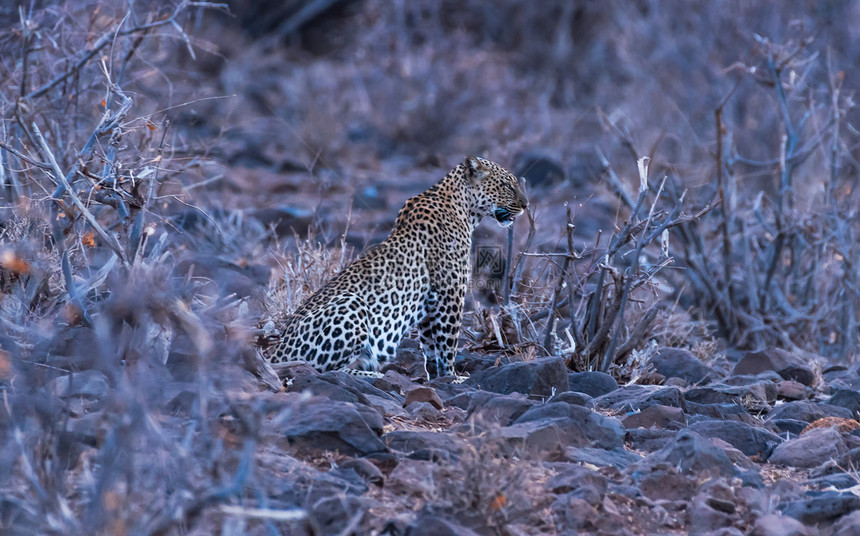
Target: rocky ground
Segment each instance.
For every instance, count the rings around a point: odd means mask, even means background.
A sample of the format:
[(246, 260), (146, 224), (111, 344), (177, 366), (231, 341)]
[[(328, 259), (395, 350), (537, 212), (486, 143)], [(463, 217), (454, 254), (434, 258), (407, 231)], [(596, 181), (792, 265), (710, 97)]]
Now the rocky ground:
[(285, 392), (266, 395), (271, 407), (263, 425), (269, 438), (286, 447), (281, 454), (261, 463), (258, 471), (292, 475), (278, 485), (285, 492), (272, 508), (298, 508), (311, 503), (307, 518), (292, 525), (287, 533), (304, 534), (300, 526), (310, 524), (315, 534), (491, 535), (500, 534), (699, 534), (780, 536), (823, 534), (846, 536), (860, 531), (860, 476), (855, 468), (860, 461), (860, 377), (856, 368), (834, 366), (817, 371), (778, 348), (744, 354), (727, 375), (708, 367), (686, 350), (661, 347), (651, 358), (650, 384), (619, 385), (611, 376), (598, 372), (571, 373), (559, 357), (497, 364), (489, 357), (461, 355), (460, 366), (473, 372), (464, 384), (420, 379), (421, 363), (414, 351), (402, 350), (400, 363), (372, 382), (333, 372), (320, 374), (305, 366), (289, 366), (280, 371), (291, 381)]

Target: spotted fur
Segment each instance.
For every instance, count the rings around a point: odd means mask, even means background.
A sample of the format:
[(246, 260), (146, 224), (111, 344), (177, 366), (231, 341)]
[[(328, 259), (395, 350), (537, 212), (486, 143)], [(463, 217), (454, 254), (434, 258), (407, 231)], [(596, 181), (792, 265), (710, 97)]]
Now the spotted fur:
[[(287, 320), (287, 324), (269, 357), (272, 362), (305, 361), (320, 370), (345, 370), (354, 374), (378, 375), (379, 366), (393, 358), (403, 336), (412, 327), (418, 324), (425, 361), (435, 359), (438, 375), (452, 375), (470, 269), (471, 234), (485, 215), (491, 215), (503, 226), (508, 226), (528, 205), (527, 197), (517, 178), (497, 164), (476, 156), (469, 156), (427, 191), (408, 200), (399, 213), (393, 230), (386, 240), (366, 252), (302, 304)], [(349, 368), (354, 361), (358, 367)]]

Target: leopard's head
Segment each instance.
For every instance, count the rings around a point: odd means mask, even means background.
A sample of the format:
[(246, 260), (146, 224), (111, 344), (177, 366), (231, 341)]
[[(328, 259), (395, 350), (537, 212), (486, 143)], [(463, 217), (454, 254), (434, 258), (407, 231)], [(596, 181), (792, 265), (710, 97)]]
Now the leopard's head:
[(524, 184), (511, 173), (494, 162), (475, 156), (466, 156), (463, 166), (472, 191), (472, 210), (482, 216), (491, 214), (501, 226), (506, 227), (511, 225), (516, 217), (523, 213), (528, 206), (528, 201), (524, 188)]

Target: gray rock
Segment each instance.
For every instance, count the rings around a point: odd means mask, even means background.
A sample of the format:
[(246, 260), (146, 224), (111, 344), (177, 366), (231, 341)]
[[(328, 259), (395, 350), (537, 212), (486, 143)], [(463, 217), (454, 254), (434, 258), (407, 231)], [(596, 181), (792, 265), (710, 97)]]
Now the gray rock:
[(826, 427), (812, 430), (798, 437), (784, 442), (776, 447), (769, 459), (769, 463), (786, 465), (797, 467), (816, 467), (831, 459), (835, 459), (849, 451), (841, 435), (835, 427)]
[(784, 369), (793, 364), (797, 364), (797, 358), (787, 351), (777, 348), (768, 348), (764, 350), (753, 352), (747, 352), (734, 367), (733, 372), (734, 375), (749, 374), (753, 375), (767, 371), (779, 371)]
[(313, 399), (303, 405), (300, 411), (295, 411), (279, 431), (297, 447), (321, 451), (337, 451), (349, 455), (358, 455), (386, 451), (385, 445), (378, 436), (382, 429), (382, 420), (378, 413), (367, 407), (357, 407), (353, 404), (334, 400)]
[(571, 462), (586, 463), (596, 466), (603, 467), (607, 467), (611, 466), (620, 469), (625, 469), (628, 465), (642, 460), (642, 456), (629, 450), (622, 448), (608, 450), (591, 447), (567, 447), (565, 450), (565, 459)]
[(653, 452), (666, 446), (674, 440), (677, 432), (674, 430), (654, 428), (632, 428), (627, 431), (625, 439), (632, 449), (644, 452)]
[(734, 367), (733, 374), (739, 375), (744, 374), (757, 374), (767, 371), (776, 371), (783, 379), (796, 381), (808, 386), (814, 382), (814, 375), (810, 368), (803, 363), (799, 358), (784, 350), (777, 348), (769, 348), (758, 352), (748, 352)]
[(860, 392), (852, 390), (839, 389), (834, 392), (828, 401), (828, 404), (845, 408), (849, 410), (852, 414), (852, 416), (860, 415)]
[(685, 409), (686, 403), (683, 395), (680, 389), (676, 387), (666, 387), (647, 385), (629, 385), (598, 397), (591, 402), (591, 406), (595, 408), (608, 409), (615, 411), (633, 411), (643, 409), (653, 405), (663, 405)]
[[(512, 448), (530, 450), (542, 453), (563, 453), (567, 446), (596, 446), (609, 449), (620, 448), (623, 443), (623, 434), (620, 423), (615, 422), (615, 426), (602, 427), (594, 422), (586, 423), (579, 422), (569, 417), (557, 417), (521, 422), (494, 431), (493, 435), (503, 440)], [(593, 439), (589, 436), (589, 432), (597, 437)]]
[(742, 422), (734, 421), (720, 421), (713, 420), (695, 423), (687, 428), (687, 429), (707, 437), (715, 437), (724, 440), (748, 456), (762, 455), (765, 460), (774, 447), (782, 443), (783, 439), (773, 433), (761, 428), (757, 428)]
[(464, 383), (484, 390), (504, 394), (508, 394), (516, 392), (535, 397), (549, 397), (556, 393), (570, 390), (568, 383), (568, 370), (562, 358), (549, 357), (528, 361), (518, 362), (477, 372)]
[(638, 487), (642, 495), (654, 501), (687, 501), (693, 496), (698, 484), (695, 477), (679, 473), (672, 467), (659, 469), (643, 474), (637, 479)]
[(792, 419), (769, 419), (768, 423), (774, 426), (781, 432), (786, 432), (795, 436), (799, 435), (808, 425), (808, 422)]
[(390, 449), (408, 454), (423, 451), (441, 453), (444, 459), (457, 459), (463, 451), (464, 443), (458, 436), (449, 433), (426, 431), (412, 431), (400, 430), (387, 433), (381, 438)]
[(496, 423), (502, 426), (506, 426), (512, 423), (537, 402), (529, 400), (519, 393), (508, 395), (501, 395), (478, 391), (471, 397), (466, 408), (468, 418), (479, 419), (485, 422)]
[(683, 411), (679, 408), (660, 405), (655, 405), (647, 407), (638, 413), (630, 414), (621, 421), (626, 428), (664, 428), (678, 430), (686, 425), (686, 419)]
[(698, 384), (707, 383), (717, 377), (717, 373), (687, 350), (675, 348), (664, 347), (659, 349), (649, 361), (654, 367), (656, 372), (668, 378), (681, 378), (690, 384)]
[(849, 419), (852, 418), (851, 412), (843, 407), (827, 404), (818, 404), (806, 401), (793, 401), (778, 406), (773, 409), (768, 416), (768, 420), (777, 419), (794, 419), (810, 423), (816, 420), (826, 417), (831, 416)]
[(813, 532), (796, 519), (778, 514), (767, 514), (756, 519), (752, 536), (812, 536)]
[(434, 462), (419, 460), (407, 459), (400, 460), (396, 466), (388, 476), (385, 482), (385, 488), (398, 495), (411, 496), (430, 496), (437, 492), (437, 477), (438, 467)]
[(751, 415), (747, 409), (742, 405), (738, 403), (716, 404), (701, 404), (687, 401), (687, 413), (690, 415), (699, 415), (710, 419), (725, 420), (733, 420), (747, 423), (755, 426), (760, 425), (760, 421)]
[(548, 402), (562, 402), (575, 405), (584, 406), (588, 405), (593, 399), (593, 397), (585, 393), (573, 391), (569, 391), (557, 394), (551, 398)]
[(570, 464), (549, 480), (546, 486), (555, 494), (565, 494), (570, 492), (573, 496), (584, 500), (593, 506), (598, 506), (602, 500), (607, 490), (607, 479), (599, 473), (583, 466)]
[(587, 439), (587, 443), (577, 443), (572, 446), (593, 446), (608, 449), (616, 448), (622, 446), (625, 433), (623, 426), (618, 420), (601, 414), (581, 406), (572, 405), (560, 402), (532, 406), (516, 420), (514, 424), (521, 424), (549, 418), (568, 418), (574, 421), (582, 436)]
[(381, 485), (384, 480), (384, 477), (381, 471), (371, 462), (363, 458), (353, 458), (340, 463), (340, 469), (353, 471), (366, 482), (372, 484)]
[(592, 397), (598, 397), (618, 389), (618, 383), (611, 375), (601, 372), (577, 372), (569, 373), (569, 386), (571, 391), (584, 393)]
[(734, 476), (739, 472), (725, 452), (716, 446), (705, 437), (687, 428), (679, 432), (671, 442), (659, 450), (649, 455), (638, 466), (647, 467), (662, 463), (670, 464), (682, 473), (710, 472), (729, 477)]
[(853, 512), (841, 517), (833, 526), (832, 536), (856, 536), (860, 535), (860, 511), (855, 511)]
[(853, 494), (834, 491), (826, 491), (824, 492), (807, 492), (807, 497), (799, 500), (789, 501), (780, 504), (778, 508), (784, 515), (789, 516), (809, 525), (819, 523), (831, 522), (851, 512), (860, 509), (860, 497)]
[(687, 390), (684, 395), (687, 401), (702, 404), (730, 404), (743, 402), (745, 407), (754, 407), (758, 409), (770, 410), (770, 406), (775, 402), (777, 393), (776, 385), (770, 382), (759, 382), (747, 385), (731, 386), (723, 384), (716, 384), (705, 387)]

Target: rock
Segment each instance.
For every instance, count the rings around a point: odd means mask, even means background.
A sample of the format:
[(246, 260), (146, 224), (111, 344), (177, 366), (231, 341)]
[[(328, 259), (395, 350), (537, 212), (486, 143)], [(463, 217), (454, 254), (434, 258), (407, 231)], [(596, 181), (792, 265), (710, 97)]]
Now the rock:
[(736, 476), (738, 470), (724, 451), (715, 445), (705, 437), (688, 428), (677, 433), (676, 437), (668, 444), (659, 450), (649, 455), (638, 465), (647, 467), (662, 463), (667, 463), (683, 473), (711, 472), (727, 477)]
[(354, 404), (368, 405), (369, 401), (362, 393), (356, 392), (338, 384), (322, 379), (320, 375), (302, 375), (293, 379), (293, 383), (286, 388), (287, 392), (308, 392), (319, 397), (335, 401), (346, 402)]
[(607, 490), (607, 479), (599, 473), (583, 466), (570, 464), (550, 479), (547, 483), (548, 488), (555, 494), (564, 494), (569, 493), (573, 496), (584, 500), (593, 506), (599, 506)]
[(463, 407), (467, 412), (467, 419), (478, 420), (503, 426), (508, 426), (537, 402), (526, 399), (524, 395), (517, 393), (510, 395), (500, 395), (483, 391), (476, 391), (472, 393), (465, 393), (450, 400), (449, 403), (461, 407), (460, 405), (468, 395), (468, 399)]
[(630, 448), (640, 451), (647, 452), (653, 452), (662, 448), (671, 442), (676, 436), (676, 431), (656, 428), (633, 428), (628, 430), (625, 436), (625, 442), (629, 444)]
[(562, 402), (582, 406), (588, 405), (594, 398), (585, 393), (571, 391), (567, 391), (562, 393), (557, 394), (551, 398), (548, 402)]
[(427, 461), (410, 459), (406, 458), (401, 460), (387, 478), (384, 487), (394, 493), (407, 496), (432, 496), (436, 491), (436, 487), (438, 466), (434, 463)]
[(340, 463), (340, 469), (349, 470), (353, 471), (366, 482), (377, 485), (381, 485), (385, 479), (379, 468), (371, 462), (363, 458), (353, 458)]
[(592, 506), (586, 500), (567, 494), (557, 498), (551, 507), (552, 517), (557, 530), (564, 534), (578, 534), (582, 531), (591, 531), (596, 528), (602, 515)]
[(747, 352), (734, 367), (733, 374), (737, 375), (744, 374), (749, 374), (754, 375), (766, 371), (779, 371), (784, 369), (793, 364), (797, 364), (796, 359), (793, 355), (786, 351), (781, 349), (772, 347), (761, 351), (753, 352)]
[(654, 367), (656, 372), (668, 378), (680, 378), (691, 384), (698, 384), (707, 383), (717, 377), (717, 373), (712, 369), (703, 363), (690, 352), (684, 349), (661, 347), (649, 361)]
[(508, 394), (516, 392), (535, 397), (550, 397), (556, 392), (570, 391), (568, 383), (568, 371), (563, 359), (555, 357), (549, 357), (527, 361), (517, 362), (480, 371), (471, 376), (465, 383), (484, 390), (504, 394)]
[(375, 379), (373, 383), (376, 387), (389, 392), (405, 393), (411, 389), (418, 385), (409, 378), (403, 374), (394, 370), (387, 370), (384, 374), (382, 378)]
[(434, 389), (424, 386), (417, 386), (408, 390), (402, 407), (405, 407), (414, 402), (420, 402), (429, 403), (438, 410), (443, 409), (443, 404), (439, 396)]
[(102, 398), (108, 393), (109, 389), (107, 378), (103, 373), (97, 370), (85, 370), (83, 371), (57, 377), (46, 384), (46, 390), (53, 395), (61, 398), (80, 397)]
[(808, 386), (812, 385), (815, 378), (814, 373), (794, 355), (784, 350), (777, 348), (770, 348), (757, 352), (749, 352), (734, 366), (733, 375), (748, 374), (754, 375), (767, 371), (776, 371), (783, 379), (796, 381)]
[(386, 451), (385, 445), (378, 436), (382, 429), (382, 421), (377, 412), (369, 408), (362, 408), (366, 411), (362, 414), (357, 407), (350, 403), (333, 400), (312, 399), (286, 419), (280, 431), (296, 447), (320, 451), (337, 451), (349, 455), (359, 455)]
[(769, 419), (768, 423), (776, 427), (781, 432), (786, 432), (796, 436), (801, 434), (803, 430), (807, 427), (808, 423), (799, 420), (791, 419)]
[(765, 460), (774, 447), (784, 441), (779, 436), (764, 429), (755, 427), (738, 421), (720, 421), (712, 420), (700, 422), (690, 425), (687, 429), (707, 437), (715, 437), (724, 440), (748, 456), (754, 456), (763, 455)]
[(441, 411), (440, 411), (428, 402), (413, 402), (406, 407), (406, 409), (413, 418), (418, 421), (433, 422), (444, 421), (445, 419)]
[(779, 405), (768, 415), (768, 420), (775, 419), (792, 419), (804, 421), (808, 423), (827, 417), (851, 418), (851, 412), (843, 407), (828, 405), (830, 404), (818, 404), (806, 401), (794, 401)]
[[(743, 422), (756, 426), (760, 425), (760, 421), (751, 415), (748, 410), (739, 403), (719, 404), (701, 404), (687, 401), (687, 413), (692, 416), (698, 416), (700, 415), (709, 419), (724, 420), (733, 420)], [(692, 418), (687, 420), (692, 422)], [(700, 422), (701, 419), (696, 421)]]
[(352, 496), (340, 497), (333, 495), (322, 499), (312, 504), (309, 509), (308, 515), (313, 521), (313, 526), (323, 534), (338, 534), (345, 530), (354, 516), (364, 511), (364, 507), (360, 499)]
[(592, 446), (609, 449), (623, 446), (624, 428), (618, 420), (593, 411), (584, 407), (557, 402), (532, 406), (516, 420), (514, 424), (522, 424), (549, 418), (567, 418), (573, 421), (580, 434), (586, 441), (578, 443), (570, 443), (574, 446)]
[(702, 494), (698, 494), (694, 499), (692, 505), (687, 511), (688, 522), (687, 526), (690, 534), (704, 534), (724, 528), (728, 528), (732, 526), (735, 520), (734, 511), (729, 512), (723, 511), (726, 505), (724, 501), (715, 500)]
[(686, 425), (686, 419), (683, 411), (679, 408), (660, 405), (654, 405), (648, 407), (637, 413), (630, 414), (621, 421), (626, 428), (650, 428), (654, 427), (664, 429), (671, 429), (678, 430)]
[(601, 372), (575, 372), (568, 375), (570, 391), (584, 393), (592, 397), (598, 397), (618, 389), (618, 383), (611, 375)]
[[(511, 448), (530, 450), (544, 454), (553, 453), (561, 454), (567, 446), (592, 446), (598, 441), (593, 441), (583, 432), (582, 424), (568, 417), (561, 417), (557, 418), (547, 418), (518, 423), (494, 431), (493, 435), (505, 441)], [(623, 434), (610, 443), (605, 437), (601, 438), (606, 446), (603, 448), (618, 448), (622, 445)], [(610, 428), (609, 435), (613, 432)]]
[(840, 433), (833, 427), (814, 429), (801, 436), (784, 442), (776, 447), (768, 460), (771, 463), (799, 467), (817, 467), (828, 460), (837, 458), (849, 451)]
[(638, 487), (642, 494), (652, 500), (657, 501), (685, 501), (692, 497), (697, 487), (697, 483), (696, 479), (690, 476), (678, 473), (674, 468), (666, 468), (647, 473), (638, 480)]
[(614, 467), (618, 469), (624, 469), (630, 464), (640, 461), (643, 457), (638, 454), (629, 450), (622, 448), (608, 450), (590, 447), (566, 447), (564, 457), (567, 461), (592, 465), (600, 467)]
[(788, 367), (777, 371), (781, 377), (787, 380), (798, 382), (806, 386), (812, 386), (815, 380), (815, 376), (812, 370), (806, 366), (798, 365), (789, 365)]
[(805, 527), (801, 522), (793, 518), (778, 514), (767, 514), (756, 519), (752, 536), (811, 536), (812, 532)]
[(457, 435), (441, 432), (400, 430), (385, 434), (382, 438), (385, 443), (390, 449), (408, 454), (421, 453), (427, 453), (426, 459), (435, 459), (440, 458), (448, 460), (456, 459), (462, 454), (464, 447), (463, 441)]
[(707, 387), (690, 389), (684, 393), (685, 401), (703, 404), (721, 404), (742, 403), (746, 408), (770, 411), (770, 406), (776, 399), (776, 386), (769, 382), (759, 382), (749, 385), (731, 386), (723, 384), (714, 384)]
[(833, 526), (832, 536), (856, 536), (860, 535), (860, 511), (856, 511), (841, 517)]
[(416, 519), (406, 530), (404, 536), (480, 536), (479, 534), (452, 521), (429, 515), (423, 515)]
[(825, 491), (823, 492), (807, 492), (807, 497), (799, 500), (789, 501), (779, 504), (778, 509), (785, 515), (794, 518), (808, 525), (819, 523), (831, 522), (851, 512), (860, 509), (860, 497), (853, 494), (834, 491)]
[(828, 404), (845, 408), (852, 412), (852, 417), (860, 416), (860, 392), (852, 390), (839, 389), (834, 392), (828, 401)]
[(661, 405), (684, 408), (686, 404), (680, 389), (676, 387), (666, 387), (647, 385), (632, 385), (623, 387), (594, 399), (591, 403), (591, 407), (616, 411), (636, 411), (654, 405)]
[(809, 397), (812, 393), (811, 389), (803, 384), (792, 380), (785, 380), (777, 383), (777, 397), (781, 399), (794, 400), (801, 400)]

